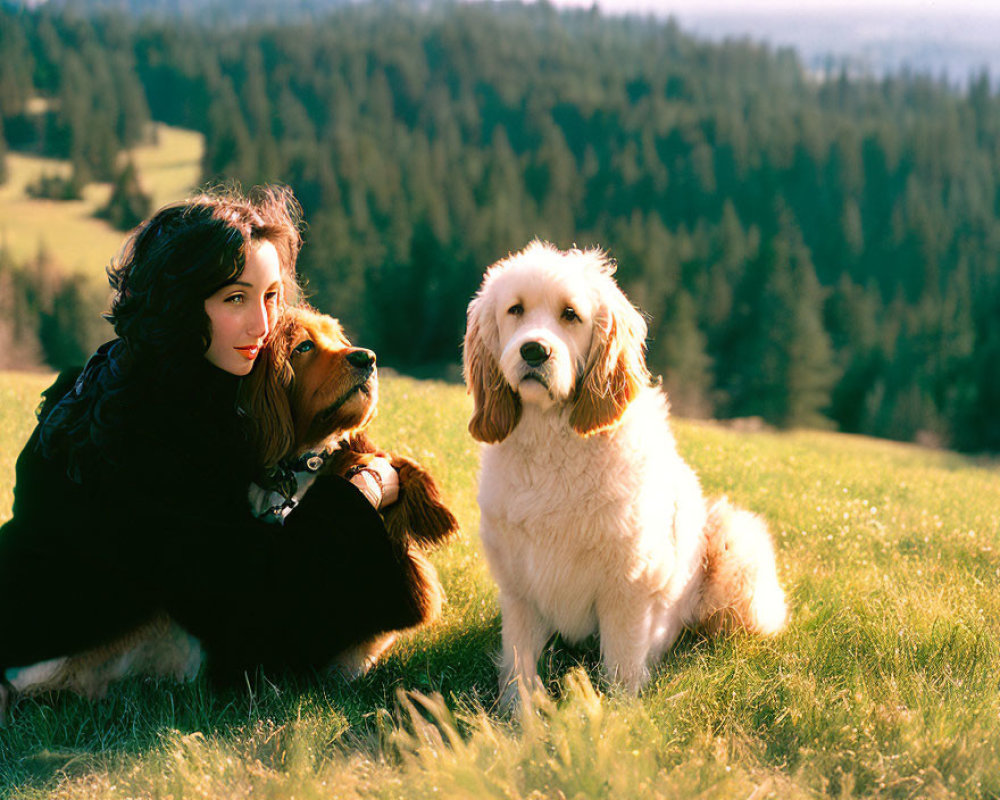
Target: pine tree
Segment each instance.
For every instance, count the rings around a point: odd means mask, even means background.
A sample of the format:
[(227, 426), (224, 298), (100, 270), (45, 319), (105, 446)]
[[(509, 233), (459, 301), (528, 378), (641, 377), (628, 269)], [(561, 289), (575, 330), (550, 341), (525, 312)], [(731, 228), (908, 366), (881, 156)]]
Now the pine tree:
[(119, 111), (116, 129), (118, 143), (123, 147), (132, 147), (145, 141), (151, 119), (150, 112), (143, 87), (135, 73), (135, 63), (130, 53), (116, 52), (111, 55), (111, 66), (115, 89), (119, 102)]
[(825, 326), (829, 333), (836, 357), (835, 361), (840, 377), (832, 392), (829, 414), (842, 431), (860, 433), (875, 433), (874, 420), (871, 414), (875, 391), (885, 367), (885, 354), (880, 342), (881, 303), (877, 289), (873, 284), (866, 289), (853, 283), (845, 272), (825, 304)]
[(233, 179), (246, 180), (256, 173), (255, 149), (230, 80), (222, 77), (216, 89), (216, 101), (211, 104), (209, 118), (207, 122), (206, 145), (203, 157), (203, 176), (210, 181)]
[(996, 413), (1000, 405), (1000, 276), (995, 276), (979, 300), (974, 328), (975, 340), (972, 352), (956, 364), (954, 408), (952, 415), (952, 444), (961, 449), (1000, 452), (1000, 414)]
[(99, 314), (101, 306), (95, 293), (82, 276), (76, 275), (61, 280), (48, 310), (43, 310), (40, 316), (38, 337), (44, 351), (46, 363), (53, 368), (59, 370), (84, 364), (89, 355), (103, 339), (107, 338), (108, 331)]
[(252, 176), (248, 176), (251, 183), (266, 183), (278, 180), (282, 174), (282, 168), (279, 151), (273, 135), (271, 121), (272, 115), (264, 63), (259, 47), (254, 47), (249, 50), (244, 59), (245, 80), (241, 89), (240, 96), (246, 111), (249, 135), (256, 149), (255, 159), (255, 169)]
[(729, 414), (733, 416), (760, 416), (772, 423), (784, 426), (816, 425), (825, 423), (823, 413), (829, 405), (831, 389), (837, 377), (829, 339), (822, 322), (823, 294), (808, 254), (797, 231), (786, 219), (783, 229), (763, 242), (759, 256), (750, 264), (736, 301), (739, 320), (731, 331), (727, 350), (724, 355), (730, 401)]
[(112, 186), (112, 191), (107, 204), (97, 211), (97, 216), (107, 220), (118, 230), (130, 230), (149, 216), (151, 209), (151, 196), (143, 190), (138, 171), (133, 161), (128, 159), (116, 176)]
[(754, 230), (745, 230), (732, 202), (728, 200), (724, 205), (719, 225), (714, 228), (710, 255), (700, 275), (695, 278), (696, 294), (702, 327), (709, 332), (710, 347), (714, 353), (732, 321), (734, 306), (734, 292), (748, 263), (756, 257), (760, 235)]
[(22, 22), (17, 18), (16, 12), (0, 6), (0, 63), (3, 67), (0, 71), (0, 119), (22, 113), (26, 103), (33, 91), (33, 60)]
[(573, 236), (574, 228), (574, 212), (582, 197), (582, 188), (577, 179), (578, 169), (561, 131), (547, 114), (545, 119), (538, 121), (541, 132), (541, 141), (530, 157), (525, 172), (525, 187), (541, 211), (539, 235), (556, 241)]
[(8, 178), (7, 159), (7, 142), (4, 134), (3, 121), (2, 115), (0, 115), (0, 185), (4, 184)]
[(711, 393), (713, 382), (710, 359), (706, 351), (706, 337), (698, 328), (695, 304), (689, 293), (682, 289), (674, 293), (667, 302), (664, 318), (664, 323), (660, 326), (654, 359), (664, 365), (664, 385), (674, 411), (681, 415), (693, 417), (710, 417), (713, 412)]
[(784, 381), (787, 397), (783, 423), (790, 426), (829, 425), (825, 414), (830, 404), (831, 390), (838, 376), (833, 360), (829, 337), (823, 326), (822, 309), (825, 294), (819, 284), (808, 252), (800, 247), (794, 255), (791, 272), (791, 284), (782, 286), (783, 291), (791, 291), (786, 297), (793, 315), (785, 332), (787, 353)]
[(305, 243), (299, 259), (298, 266), (310, 302), (320, 309), (338, 317), (354, 342), (372, 348), (377, 344), (371, 334), (372, 326), (368, 319), (369, 305), (366, 286), (366, 274), (372, 262), (373, 253), (359, 246), (356, 233), (352, 228), (351, 221), (342, 206), (333, 206), (313, 216), (305, 235)]
[(37, 318), (30, 307), (23, 276), (16, 268), (5, 249), (0, 248), (0, 369), (26, 369), (38, 367), (42, 362), (41, 349), (37, 338), (36, 323)]

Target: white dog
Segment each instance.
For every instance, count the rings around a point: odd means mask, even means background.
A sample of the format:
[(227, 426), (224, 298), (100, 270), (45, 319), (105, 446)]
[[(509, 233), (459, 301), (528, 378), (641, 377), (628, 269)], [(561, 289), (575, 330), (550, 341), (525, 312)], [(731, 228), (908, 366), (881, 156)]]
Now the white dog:
[(650, 666), (671, 646), (685, 625), (711, 630), (742, 628), (762, 634), (778, 633), (787, 618), (784, 594), (778, 582), (771, 540), (762, 520), (721, 500), (707, 505), (696, 476), (678, 454), (668, 423), (668, 403), (661, 389), (651, 386), (643, 355), (646, 325), (613, 280), (614, 265), (598, 250), (563, 252), (538, 241), (490, 268), (469, 307), (464, 352), (465, 377), (476, 406), (469, 431), (487, 445), (483, 450), (480, 482), (481, 532), (485, 553), (500, 590), (503, 650), (501, 688), (506, 702), (517, 701), (519, 679), (530, 692), (538, 685), (537, 659), (555, 631), (574, 641), (599, 632), (604, 666), (609, 677), (633, 693), (647, 682)]

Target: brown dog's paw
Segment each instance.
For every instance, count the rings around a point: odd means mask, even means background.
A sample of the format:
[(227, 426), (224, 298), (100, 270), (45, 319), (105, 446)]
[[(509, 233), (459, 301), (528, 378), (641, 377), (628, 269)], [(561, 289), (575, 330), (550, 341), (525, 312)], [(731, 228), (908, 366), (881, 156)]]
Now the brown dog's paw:
[(403, 456), (391, 455), (390, 460), (399, 477), (399, 499), (384, 510), (385, 520), (391, 534), (398, 540), (403, 536), (408, 536), (423, 546), (433, 546), (441, 544), (459, 531), (457, 520), (444, 504), (438, 487), (432, 476), (416, 462)]
[(346, 478), (352, 469), (368, 465), (375, 456), (370, 453), (362, 453), (349, 450), (343, 449), (335, 452), (327, 461), (323, 468), (323, 472), (337, 475)]
[(366, 466), (376, 457), (389, 458), (388, 454), (380, 451), (376, 448), (364, 433), (355, 433), (327, 458), (322, 471), (328, 474), (334, 474), (347, 479), (352, 471)]

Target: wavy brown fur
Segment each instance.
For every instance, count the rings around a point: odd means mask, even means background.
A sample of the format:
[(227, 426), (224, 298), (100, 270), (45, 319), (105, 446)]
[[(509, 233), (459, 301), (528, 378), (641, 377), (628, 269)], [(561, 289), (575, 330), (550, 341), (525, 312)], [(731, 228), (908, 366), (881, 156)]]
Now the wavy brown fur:
[[(408, 583), (408, 595), (419, 624), (426, 624), (440, 615), (444, 592), (433, 566), (423, 553), (425, 548), (442, 544), (458, 532), (458, 521), (444, 504), (436, 481), (419, 463), (409, 458), (379, 449), (363, 431), (374, 415), (374, 409), (361, 412), (359, 417), (337, 415), (329, 418), (326, 427), (318, 427), (318, 420), (326, 420), (325, 415), (317, 414), (311, 419), (303, 418), (308, 412), (301, 397), (314, 395), (303, 391), (304, 382), (316, 387), (335, 380), (336, 376), (327, 374), (312, 375), (310, 371), (342, 369), (343, 360), (334, 356), (353, 349), (336, 320), (305, 307), (288, 310), (271, 348), (274, 357), (265, 362), (257, 381), (264, 384), (279, 385), (284, 393), (293, 430), (300, 432), (293, 447), (285, 454), (285, 458), (295, 458), (321, 441), (345, 437), (342, 446), (327, 462), (323, 471), (345, 476), (352, 467), (365, 464), (375, 457), (386, 458), (397, 471), (399, 478), (399, 497), (381, 512)], [(380, 635), (359, 646), (359, 651), (351, 654), (349, 670), (367, 669), (388, 644), (386, 636)], [(294, 348), (306, 337), (315, 343), (322, 355), (305, 362), (292, 359)], [(260, 419), (263, 437), (271, 436), (266, 429), (269, 418)], [(287, 425), (284, 414), (275, 417), (279, 425)]]

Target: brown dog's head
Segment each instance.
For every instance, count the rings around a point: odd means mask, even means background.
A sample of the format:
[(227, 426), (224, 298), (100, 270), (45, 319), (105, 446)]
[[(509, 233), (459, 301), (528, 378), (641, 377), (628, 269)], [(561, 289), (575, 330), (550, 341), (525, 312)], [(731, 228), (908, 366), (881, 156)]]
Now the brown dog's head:
[(378, 389), (375, 352), (351, 346), (337, 320), (306, 307), (289, 307), (273, 333), (267, 349), (245, 384), (241, 405), (257, 423), (259, 452), (263, 466), (269, 466), (286, 456), (307, 451), (332, 437), (345, 438), (367, 426), (376, 413)]

